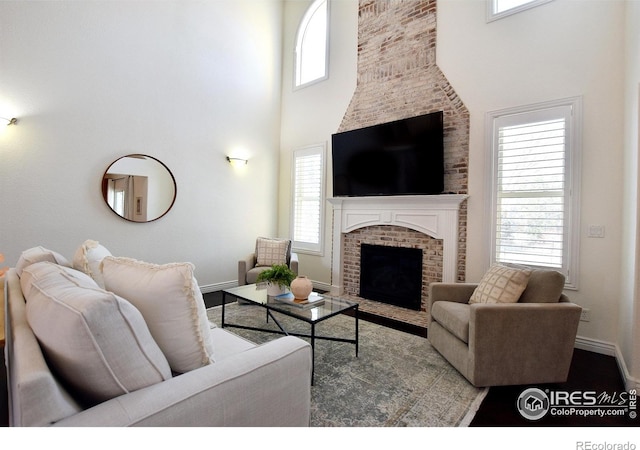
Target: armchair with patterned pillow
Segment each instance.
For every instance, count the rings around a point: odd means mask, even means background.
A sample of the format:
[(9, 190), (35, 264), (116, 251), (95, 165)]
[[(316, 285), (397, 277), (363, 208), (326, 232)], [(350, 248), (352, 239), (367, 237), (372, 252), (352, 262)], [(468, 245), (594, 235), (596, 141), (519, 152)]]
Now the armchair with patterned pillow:
[(560, 272), (549, 270), (531, 270), (495, 265), (487, 272), (479, 283), (432, 283), (430, 287), (428, 338), (433, 347), (475, 386), (516, 385), (565, 382), (568, 376), (582, 307), (570, 302), (562, 292), (566, 278)]
[(256, 282), (258, 275), (263, 271), (275, 264), (287, 264), (292, 271), (297, 275), (298, 273), (298, 257), (296, 253), (292, 251), (292, 245), (291, 240), (274, 238), (258, 237), (256, 241), (256, 245), (255, 250), (244, 258), (238, 261), (238, 285), (252, 284)]

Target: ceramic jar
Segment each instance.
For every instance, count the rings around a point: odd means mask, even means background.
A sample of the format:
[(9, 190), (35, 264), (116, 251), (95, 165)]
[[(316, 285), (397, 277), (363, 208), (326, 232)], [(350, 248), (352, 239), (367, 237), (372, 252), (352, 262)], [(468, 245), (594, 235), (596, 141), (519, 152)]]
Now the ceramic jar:
[(313, 285), (311, 281), (305, 276), (299, 276), (291, 282), (290, 289), (294, 296), (298, 300), (306, 300), (309, 296), (313, 289)]

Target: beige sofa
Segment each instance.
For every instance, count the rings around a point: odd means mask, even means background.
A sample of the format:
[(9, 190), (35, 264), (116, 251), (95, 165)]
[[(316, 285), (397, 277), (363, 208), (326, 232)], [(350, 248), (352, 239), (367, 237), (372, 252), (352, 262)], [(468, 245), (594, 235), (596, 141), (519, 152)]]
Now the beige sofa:
[(428, 338), (431, 344), (466, 378), (475, 386), (517, 385), (562, 382), (566, 381), (570, 367), (581, 310), (580, 306), (570, 303), (562, 292), (565, 277), (556, 271), (533, 270), (522, 294), (516, 293), (515, 303), (468, 303), (478, 284), (469, 283), (432, 283), (430, 288)]
[[(185, 287), (194, 281), (188, 264), (157, 266), (114, 257), (110, 273), (100, 274), (118, 278), (128, 270), (133, 272), (133, 284), (126, 280), (120, 285), (107, 277), (104, 281), (125, 292), (129, 282), (131, 298), (136, 297), (137, 307), (120, 296), (96, 285), (80, 270), (75, 270), (58, 254), (39, 247), (20, 262), (5, 275), (6, 334), (5, 358), (8, 375), (9, 421), (12, 426), (309, 426), (310, 411), (311, 351), (308, 343), (296, 337), (283, 337), (262, 345), (257, 345), (202, 320), (203, 305), (193, 304), (193, 298), (202, 299)], [(147, 271), (153, 284), (162, 275), (161, 291), (167, 289), (168, 272), (181, 278), (179, 291), (188, 293), (186, 303), (171, 303), (171, 299), (152, 309), (157, 314), (170, 313), (159, 331), (150, 323), (155, 317), (146, 315), (144, 293), (152, 292), (152, 301), (159, 301), (153, 286), (146, 286), (142, 293), (134, 290), (147, 282), (137, 271)], [(182, 304), (191, 308), (176, 321), (170, 322), (179, 315)], [(168, 330), (170, 334), (164, 342), (159, 334)], [(179, 373), (173, 367), (181, 363), (184, 370)], [(190, 347), (197, 346), (195, 353), (187, 353)], [(187, 336), (177, 336), (188, 327)], [(84, 267), (98, 267), (85, 261)], [(180, 323), (185, 320), (192, 322), (185, 327)], [(177, 342), (181, 344), (175, 348), (169, 348)], [(195, 368), (184, 366), (195, 363)]]

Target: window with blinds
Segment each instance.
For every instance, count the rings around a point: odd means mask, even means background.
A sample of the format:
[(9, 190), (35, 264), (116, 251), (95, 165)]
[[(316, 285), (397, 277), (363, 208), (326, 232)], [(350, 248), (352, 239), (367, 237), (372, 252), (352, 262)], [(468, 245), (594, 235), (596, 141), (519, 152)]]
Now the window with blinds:
[(577, 261), (577, 228), (576, 178), (577, 142), (575, 138), (575, 118), (576, 104), (569, 102), (565, 104), (553, 105), (547, 104), (530, 110), (501, 112), (492, 114), (492, 155), (493, 179), (492, 200), (493, 210), (492, 233), (492, 261), (501, 263), (522, 265), (560, 270), (569, 279)]
[(294, 151), (293, 160), (293, 177), (292, 184), (293, 188), (292, 223), (293, 246), (297, 251), (305, 253), (320, 254), (322, 250), (322, 236), (324, 212), (324, 190), (325, 145), (315, 145)]

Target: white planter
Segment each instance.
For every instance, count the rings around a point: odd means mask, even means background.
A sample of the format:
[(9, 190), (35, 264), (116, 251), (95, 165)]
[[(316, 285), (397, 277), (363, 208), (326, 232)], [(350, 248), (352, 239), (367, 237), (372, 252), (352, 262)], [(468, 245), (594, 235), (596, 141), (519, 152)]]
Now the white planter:
[(270, 296), (276, 296), (284, 294), (286, 292), (286, 288), (284, 287), (280, 287), (279, 285), (268, 282), (267, 285), (267, 295)]

